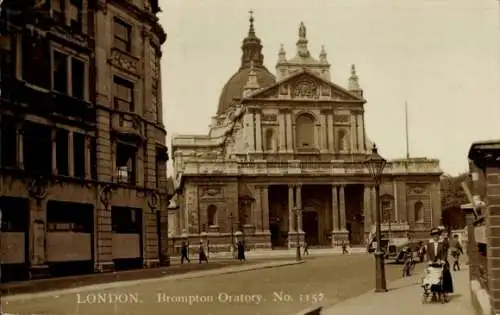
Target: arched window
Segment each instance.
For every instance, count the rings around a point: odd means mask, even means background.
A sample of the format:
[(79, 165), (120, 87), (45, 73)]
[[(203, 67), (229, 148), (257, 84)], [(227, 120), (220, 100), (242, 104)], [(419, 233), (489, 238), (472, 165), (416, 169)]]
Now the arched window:
[(424, 210), (423, 203), (419, 201), (414, 204), (414, 214), (415, 222), (422, 223), (424, 222)]
[(315, 120), (313, 116), (309, 114), (303, 114), (298, 116), (296, 120), (296, 148), (313, 148), (315, 145), (315, 131), (314, 133), (315, 125)]
[(275, 140), (274, 133), (273, 129), (266, 129), (265, 134), (265, 147), (266, 151), (274, 151), (275, 147)]
[(216, 215), (217, 211), (217, 207), (214, 205), (209, 205), (207, 209), (207, 220), (208, 226), (212, 226), (217, 224)]
[(337, 132), (337, 151), (341, 152), (343, 151), (347, 151), (349, 150), (348, 135), (346, 131), (342, 129)]

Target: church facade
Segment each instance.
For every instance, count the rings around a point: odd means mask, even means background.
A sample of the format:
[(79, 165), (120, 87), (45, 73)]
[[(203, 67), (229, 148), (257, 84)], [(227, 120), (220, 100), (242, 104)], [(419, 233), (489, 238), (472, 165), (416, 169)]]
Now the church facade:
[[(346, 89), (330, 81), (330, 63), (323, 47), (318, 59), (309, 52), (306, 28), (302, 22), (299, 28), (296, 55), (288, 60), (283, 46), (279, 52), (275, 76), (264, 66), (261, 41), (256, 35), (252, 17), (248, 34), (243, 42), (240, 68), (228, 81), (222, 91), (216, 116), (213, 117), (208, 135), (175, 135), (171, 142), (177, 193), (175, 200), (178, 206), (169, 216), (172, 239), (198, 244), (200, 239), (208, 241), (210, 251), (227, 250), (236, 237), (243, 237), (249, 248), (294, 247), (297, 240), (306, 238), (311, 246), (335, 246), (348, 241), (352, 246), (364, 245), (375, 224), (375, 190), (371, 176), (363, 163), (370, 156), (373, 144), (368, 138), (365, 130), (364, 99), (354, 64)], [(439, 179), (442, 173), (438, 160), (425, 158), (408, 158), (389, 161), (384, 171), (381, 188), (381, 207), (383, 214), (383, 230), (393, 237), (426, 237), (430, 228), (439, 224), (441, 216)]]

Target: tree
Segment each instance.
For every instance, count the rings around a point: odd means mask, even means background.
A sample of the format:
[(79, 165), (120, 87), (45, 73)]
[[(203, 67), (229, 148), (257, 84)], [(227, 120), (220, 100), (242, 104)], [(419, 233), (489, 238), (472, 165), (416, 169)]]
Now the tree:
[(469, 173), (462, 173), (457, 176), (453, 176), (446, 174), (441, 177), (441, 195), (442, 217), (443, 225), (449, 227), (456, 229), (460, 229), (465, 227), (465, 217), (461, 210), (461, 205), (465, 204), (469, 202), (464, 191), (463, 190), (461, 185), (464, 181), (468, 183), (470, 180)]

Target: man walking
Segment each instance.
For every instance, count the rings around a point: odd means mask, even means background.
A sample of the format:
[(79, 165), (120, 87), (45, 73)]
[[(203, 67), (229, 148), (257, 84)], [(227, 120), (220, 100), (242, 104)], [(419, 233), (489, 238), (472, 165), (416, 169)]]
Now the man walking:
[(459, 240), (459, 236), (455, 234), (451, 245), (451, 254), (454, 260), (453, 265), (453, 271), (459, 271), (460, 269), (460, 260), (459, 262), (460, 257), (463, 253), (463, 248)]
[(304, 240), (304, 255), (309, 255), (309, 244), (306, 238)]
[(183, 241), (181, 248), (181, 264), (185, 263), (183, 262), (185, 261), (190, 262), (190, 260), (188, 256), (188, 247), (186, 243), (184, 242)]
[(348, 254), (347, 245), (345, 241), (342, 241), (342, 254)]

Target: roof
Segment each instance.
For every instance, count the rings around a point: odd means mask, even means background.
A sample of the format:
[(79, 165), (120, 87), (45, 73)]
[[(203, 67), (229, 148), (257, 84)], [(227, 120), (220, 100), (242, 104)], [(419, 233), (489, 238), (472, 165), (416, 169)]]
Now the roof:
[(487, 141), (476, 142), (472, 144), (468, 154), (468, 158), (474, 162), (479, 168), (484, 168), (487, 163), (500, 163), (500, 140), (489, 140)]
[[(223, 88), (220, 96), (218, 109), (217, 114), (223, 113), (226, 110), (234, 103), (234, 99), (237, 98), (238, 99), (242, 97), (243, 90), (248, 80), (249, 75), (250, 71), (250, 67), (244, 67), (237, 71), (227, 82)], [(254, 68), (257, 76), (257, 81), (261, 88), (264, 88), (273, 85), (276, 81), (275, 76), (271, 73), (263, 66), (258, 66)]]

